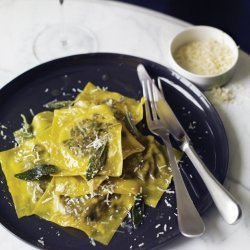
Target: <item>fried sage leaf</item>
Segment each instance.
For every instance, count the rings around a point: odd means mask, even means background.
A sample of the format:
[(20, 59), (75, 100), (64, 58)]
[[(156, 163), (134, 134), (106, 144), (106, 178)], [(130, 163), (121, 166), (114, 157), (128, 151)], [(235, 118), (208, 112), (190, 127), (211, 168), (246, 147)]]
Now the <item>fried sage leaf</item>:
[(39, 180), (43, 178), (48, 177), (50, 174), (54, 174), (59, 172), (58, 168), (56, 166), (50, 165), (38, 165), (40, 166), (36, 166), (33, 168), (28, 170), (21, 173), (15, 174), (15, 177), (26, 181), (32, 181)]
[(51, 102), (50, 102), (44, 105), (44, 107), (49, 109), (52, 110), (58, 109), (65, 108), (69, 107), (73, 105), (73, 101), (53, 101)]
[(136, 195), (135, 200), (134, 206), (133, 206), (131, 211), (133, 224), (134, 228), (138, 228), (138, 227), (142, 222), (142, 220), (144, 212), (144, 202), (143, 195), (144, 194), (140, 193)]
[(128, 111), (124, 117), (123, 120), (127, 129), (128, 129), (130, 133), (136, 137), (136, 139), (141, 140), (139, 139), (143, 136), (142, 135), (133, 122), (131, 116), (131, 115)]
[(105, 164), (107, 159), (108, 153), (108, 142), (106, 141), (99, 147), (94, 155), (92, 155), (89, 161), (89, 162), (86, 173), (86, 179), (89, 180), (93, 179), (95, 175), (99, 174), (98, 173), (102, 168)]
[(113, 111), (114, 115), (117, 120), (124, 120), (125, 114), (122, 112), (116, 109), (113, 109)]

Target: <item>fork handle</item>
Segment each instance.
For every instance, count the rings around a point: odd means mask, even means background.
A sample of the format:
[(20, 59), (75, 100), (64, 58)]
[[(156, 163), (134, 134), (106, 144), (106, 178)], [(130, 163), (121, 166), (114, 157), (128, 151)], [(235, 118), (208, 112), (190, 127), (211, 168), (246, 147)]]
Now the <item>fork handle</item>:
[(187, 237), (195, 237), (200, 236), (205, 232), (205, 227), (203, 222), (198, 212), (191, 199), (187, 190), (178, 166), (169, 137), (169, 135), (162, 136), (163, 141), (166, 147), (166, 150), (172, 171), (174, 181), (176, 196), (178, 218), (178, 224), (181, 234)]
[(187, 155), (193, 164), (200, 176), (204, 182), (214, 202), (220, 213), (224, 219), (228, 224), (233, 224), (238, 221), (242, 214), (240, 206), (233, 196), (223, 187), (207, 168), (203, 162), (199, 157), (192, 146), (188, 141), (185, 141), (181, 147), (182, 149)]

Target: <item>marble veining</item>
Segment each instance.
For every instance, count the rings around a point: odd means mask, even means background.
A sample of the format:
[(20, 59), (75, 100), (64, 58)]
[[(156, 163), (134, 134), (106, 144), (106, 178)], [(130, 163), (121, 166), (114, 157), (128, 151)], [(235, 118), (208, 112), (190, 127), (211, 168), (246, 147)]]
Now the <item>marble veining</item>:
[[(236, 73), (231, 81), (226, 87), (233, 93), (234, 97), (232, 101), (215, 104), (225, 126), (230, 148), (230, 159), (229, 170), (225, 185), (238, 200), (242, 206), (243, 214), (242, 218), (236, 225), (228, 226), (219, 215), (216, 208), (212, 207), (204, 216), (206, 227), (206, 232), (202, 237), (194, 239), (188, 239), (181, 237), (161, 250), (172, 249), (177, 250), (182, 249), (203, 250), (218, 249), (222, 250), (239, 249), (248, 249), (250, 231), (249, 227), (250, 207), (249, 193), (250, 189), (249, 178), (250, 174), (249, 153), (249, 146), (250, 128), (249, 124), (250, 104), (250, 56), (240, 50), (240, 58)], [(96, 52), (111, 52), (129, 54), (152, 60), (168, 66), (168, 45), (172, 37), (179, 31), (188, 26), (188, 24), (162, 14), (141, 8), (111, 1), (97, 0), (65, 0), (65, 19), (88, 28), (95, 34), (98, 40), (98, 48)], [(39, 64), (33, 53), (33, 41), (40, 31), (45, 27), (54, 23), (58, 23), (60, 19), (57, 0), (0, 0), (0, 7), (0, 88), (23, 72)], [(0, 248), (6, 250), (18, 249), (23, 250), (29, 250), (34, 248), (18, 239), (0, 225)]]

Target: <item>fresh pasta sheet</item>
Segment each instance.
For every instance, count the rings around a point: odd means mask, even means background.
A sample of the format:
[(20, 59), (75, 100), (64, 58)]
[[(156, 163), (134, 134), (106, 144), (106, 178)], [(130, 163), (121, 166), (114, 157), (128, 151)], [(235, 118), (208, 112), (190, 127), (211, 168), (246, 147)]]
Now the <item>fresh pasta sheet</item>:
[[(35, 214), (44, 219), (65, 227), (70, 227), (81, 230), (91, 238), (105, 245), (109, 243), (116, 231), (128, 214), (132, 216), (133, 227), (139, 227), (143, 221), (144, 205), (156, 207), (162, 195), (169, 185), (172, 178), (171, 170), (162, 145), (155, 140), (153, 136), (144, 136), (138, 129), (136, 125), (142, 121), (144, 99), (136, 100), (96, 86), (92, 83), (88, 83), (80, 94), (73, 100), (51, 102), (45, 105), (46, 110), (35, 115), (30, 124), (22, 114), (23, 121), (22, 127), (14, 133), (17, 144), (14, 148), (0, 153), (0, 162), (19, 218)], [(176, 150), (176, 156), (179, 160), (181, 155)]]

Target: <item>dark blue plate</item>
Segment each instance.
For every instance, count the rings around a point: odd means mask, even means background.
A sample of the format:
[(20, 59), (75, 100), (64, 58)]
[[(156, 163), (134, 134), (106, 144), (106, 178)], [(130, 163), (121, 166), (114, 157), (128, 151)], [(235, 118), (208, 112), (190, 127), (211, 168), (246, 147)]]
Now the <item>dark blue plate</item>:
[[(141, 86), (137, 76), (136, 68), (139, 63), (144, 64), (152, 77), (162, 76), (171, 80), (174, 84), (163, 84), (166, 98), (185, 129), (193, 141), (194, 147), (202, 158), (207, 166), (220, 182), (224, 181), (228, 166), (228, 143), (223, 125), (216, 111), (203, 94), (188, 81), (182, 81), (173, 75), (171, 71), (162, 65), (140, 58), (124, 55), (105, 53), (98, 53), (73, 56), (52, 61), (34, 68), (16, 78), (0, 90), (0, 124), (2, 132), (0, 138), (0, 151), (13, 147), (13, 139), (12, 132), (21, 127), (20, 113), (25, 114), (28, 120), (32, 120), (32, 113), (37, 113), (43, 110), (44, 104), (55, 99), (65, 100), (74, 98), (77, 94), (78, 89), (82, 89), (87, 82), (91, 81), (97, 85), (107, 87), (111, 90), (138, 99), (142, 96)], [(90, 242), (89, 238), (83, 233), (77, 230), (61, 227), (34, 216), (18, 219), (16, 215), (12, 200), (8, 190), (4, 176), (0, 172), (0, 222), (17, 236), (29, 243), (40, 248), (61, 250), (68, 249), (118, 249), (122, 250), (133, 249), (152, 249), (166, 244), (180, 234), (178, 229), (174, 188), (173, 182), (171, 186), (171, 191), (164, 195), (156, 209), (147, 207), (144, 223), (138, 230), (132, 229), (129, 221), (118, 230), (108, 246), (104, 246), (98, 243), (94, 247)], [(212, 200), (202, 181), (188, 159), (184, 156), (181, 163), (182, 172), (193, 200), (201, 215), (211, 206)]]

